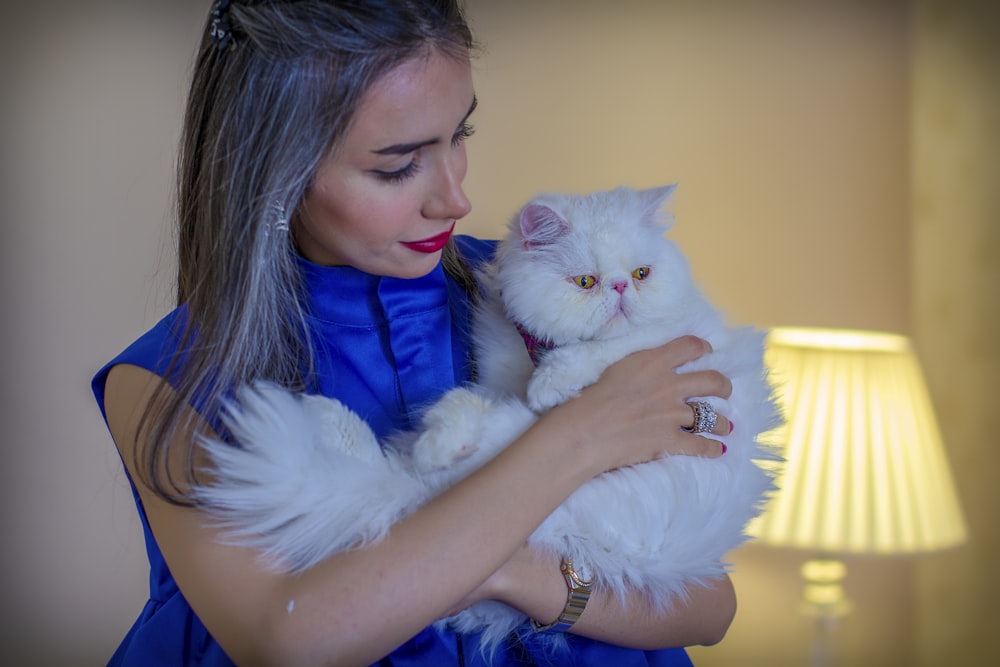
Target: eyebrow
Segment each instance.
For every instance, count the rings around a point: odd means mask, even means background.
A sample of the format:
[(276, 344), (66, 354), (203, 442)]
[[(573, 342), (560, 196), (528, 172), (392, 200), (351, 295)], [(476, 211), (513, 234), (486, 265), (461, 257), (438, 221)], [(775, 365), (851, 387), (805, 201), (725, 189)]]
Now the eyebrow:
[[(371, 151), (378, 155), (404, 155), (415, 151), (423, 147), (437, 144), (441, 142), (441, 138), (435, 138), (415, 142), (395, 144), (382, 148)], [(465, 123), (478, 106), (478, 98), (474, 96), (471, 104), (468, 110), (459, 125), (460, 126)]]

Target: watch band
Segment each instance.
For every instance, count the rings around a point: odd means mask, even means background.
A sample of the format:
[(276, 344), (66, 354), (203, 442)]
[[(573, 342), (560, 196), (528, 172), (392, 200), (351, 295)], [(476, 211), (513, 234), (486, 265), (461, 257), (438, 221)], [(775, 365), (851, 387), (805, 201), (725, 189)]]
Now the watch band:
[(560, 569), (564, 577), (567, 587), (567, 600), (562, 612), (556, 620), (550, 623), (542, 624), (534, 620), (530, 621), (535, 632), (541, 632), (552, 630), (563, 632), (569, 629), (579, 619), (585, 608), (592, 592), (592, 581), (584, 581), (576, 572), (571, 559), (564, 557), (561, 562)]

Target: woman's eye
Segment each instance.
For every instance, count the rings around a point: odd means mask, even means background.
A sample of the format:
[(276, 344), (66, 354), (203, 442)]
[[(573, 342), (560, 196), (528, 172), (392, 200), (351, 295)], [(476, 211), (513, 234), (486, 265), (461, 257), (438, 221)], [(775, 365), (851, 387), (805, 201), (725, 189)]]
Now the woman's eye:
[(391, 183), (397, 183), (411, 177), (417, 173), (419, 169), (419, 162), (415, 159), (400, 169), (392, 171), (388, 171), (374, 170), (373, 172), (377, 178), (383, 181)]
[(580, 287), (586, 290), (592, 289), (597, 283), (596, 277), (589, 275), (581, 275), (573, 278), (574, 283)]
[(457, 146), (470, 137), (475, 133), (475, 129), (473, 125), (467, 122), (463, 122), (456, 133), (453, 135), (452, 142), (452, 146)]
[(649, 275), (651, 271), (650, 267), (646, 266), (635, 269), (632, 273), (632, 277), (637, 280), (645, 280)]

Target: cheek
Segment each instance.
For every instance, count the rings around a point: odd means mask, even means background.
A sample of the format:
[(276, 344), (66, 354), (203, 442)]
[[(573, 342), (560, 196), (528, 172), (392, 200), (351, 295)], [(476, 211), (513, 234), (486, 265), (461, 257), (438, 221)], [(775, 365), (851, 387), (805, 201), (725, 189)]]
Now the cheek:
[(405, 196), (397, 196), (367, 202), (362, 205), (352, 208), (352, 219), (356, 221), (355, 226), (358, 232), (372, 236), (389, 237), (396, 237), (402, 232), (412, 227), (414, 223), (414, 209)]
[(318, 180), (307, 193), (302, 203), (302, 218), (308, 221), (308, 226), (316, 231), (322, 228), (334, 227), (343, 216), (343, 204), (345, 200), (339, 196), (339, 190), (323, 180)]
[(467, 174), (468, 164), (467, 148), (464, 142), (458, 149), (459, 154), (456, 157), (456, 172), (458, 176), (458, 181), (462, 182)]
[(313, 216), (313, 225), (322, 233), (348, 237), (364, 236), (371, 233), (380, 220), (384, 219), (385, 207), (376, 200), (359, 196), (357, 191), (348, 190), (335, 192), (329, 190), (320, 201), (318, 207), (309, 209)]

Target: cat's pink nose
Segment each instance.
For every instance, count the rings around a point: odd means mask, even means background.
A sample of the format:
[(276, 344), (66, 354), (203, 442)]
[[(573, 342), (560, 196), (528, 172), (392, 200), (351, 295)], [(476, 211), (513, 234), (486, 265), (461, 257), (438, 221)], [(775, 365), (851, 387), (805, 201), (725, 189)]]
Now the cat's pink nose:
[(612, 283), (612, 288), (620, 294), (624, 294), (623, 293), (627, 287), (627, 282), (623, 281), (616, 281)]

